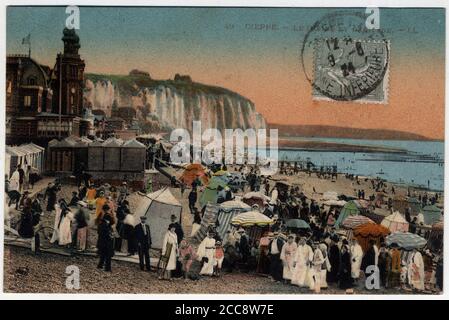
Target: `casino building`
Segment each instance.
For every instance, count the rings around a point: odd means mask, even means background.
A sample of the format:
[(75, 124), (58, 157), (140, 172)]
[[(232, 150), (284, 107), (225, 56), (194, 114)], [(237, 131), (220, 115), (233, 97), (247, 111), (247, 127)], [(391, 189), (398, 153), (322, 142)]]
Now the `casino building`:
[(90, 123), (83, 118), (83, 102), (84, 72), (85, 64), (79, 54), (80, 43), (79, 38), (75, 31), (65, 28), (63, 32), (64, 52), (58, 54), (53, 68), (39, 64), (32, 56), (22, 55), (8, 55), (6, 70), (6, 144), (16, 144), (32, 142), (45, 146), (52, 138), (64, 138), (72, 135), (79, 136), (85, 135)]

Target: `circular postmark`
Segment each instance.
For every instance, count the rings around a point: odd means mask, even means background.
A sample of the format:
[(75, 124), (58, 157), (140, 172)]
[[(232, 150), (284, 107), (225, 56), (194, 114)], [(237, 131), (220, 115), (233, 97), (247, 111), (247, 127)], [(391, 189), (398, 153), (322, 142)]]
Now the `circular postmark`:
[(338, 11), (326, 15), (321, 19), (314, 23), (305, 36), (301, 50), (301, 63), (305, 76), (312, 86), (312, 92), (313, 98), (323, 98), (341, 101), (349, 101), (361, 99), (366, 99), (373, 102), (382, 102), (386, 96), (386, 85), (384, 81), (389, 65), (389, 43), (380, 29), (369, 29), (365, 27), (366, 15), (360, 12), (350, 11)]

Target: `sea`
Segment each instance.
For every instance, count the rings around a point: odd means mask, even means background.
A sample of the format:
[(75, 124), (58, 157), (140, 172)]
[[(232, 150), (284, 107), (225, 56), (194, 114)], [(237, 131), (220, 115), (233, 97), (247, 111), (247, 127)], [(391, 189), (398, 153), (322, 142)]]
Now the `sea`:
[(310, 161), (317, 166), (337, 166), (339, 172), (371, 177), (379, 177), (388, 181), (400, 184), (409, 185), (421, 188), (428, 188), (435, 191), (443, 191), (444, 187), (444, 142), (440, 141), (406, 141), (384, 140), (372, 140), (329, 138), (302, 138), (298, 137), (297, 139), (315, 141), (342, 143), (356, 145), (374, 146), (400, 148), (406, 150), (407, 154), (400, 154), (349, 152), (327, 151), (293, 150), (279, 149), (279, 160), (292, 161)]

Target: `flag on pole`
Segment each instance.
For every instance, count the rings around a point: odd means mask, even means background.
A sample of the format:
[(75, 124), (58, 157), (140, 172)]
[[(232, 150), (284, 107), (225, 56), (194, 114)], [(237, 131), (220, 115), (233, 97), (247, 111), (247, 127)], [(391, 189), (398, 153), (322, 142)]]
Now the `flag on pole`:
[(25, 38), (22, 39), (22, 43), (23, 45), (28, 44), (28, 45), (32, 44), (30, 42), (30, 36), (32, 35), (28, 34)]

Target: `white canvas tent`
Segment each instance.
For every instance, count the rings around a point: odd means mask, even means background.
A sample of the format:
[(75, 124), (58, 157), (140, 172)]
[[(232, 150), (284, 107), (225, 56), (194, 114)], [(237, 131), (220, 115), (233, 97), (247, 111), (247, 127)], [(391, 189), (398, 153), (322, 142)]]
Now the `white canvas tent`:
[(27, 143), (29, 144), (24, 144), (19, 146), (23, 151), (27, 153), (27, 164), (32, 166), (33, 167), (38, 170), (38, 174), (43, 172), (44, 164), (44, 153), (45, 149), (33, 143)]
[(139, 201), (140, 205), (137, 209), (135, 215), (135, 224), (140, 223), (140, 217), (145, 215), (147, 218), (146, 222), (150, 227), (152, 242), (152, 248), (161, 249), (163, 244), (163, 238), (171, 221), (170, 216), (175, 215), (179, 221), (181, 219), (182, 205), (172, 194), (168, 188), (164, 188), (146, 195)]
[(409, 224), (399, 211), (395, 211), (395, 212), (388, 216), (384, 218), (380, 225), (382, 225), (388, 228), (392, 233), (397, 231), (404, 232), (408, 232), (409, 230)]
[(10, 177), (16, 168), (19, 163), (25, 171), (26, 175), (27, 166), (30, 165), (38, 170), (38, 173), (42, 173), (44, 164), (44, 148), (32, 143), (24, 144), (18, 146), (6, 146), (5, 173)]
[(12, 174), (16, 169), (18, 164), (24, 166), (26, 163), (26, 152), (17, 147), (10, 146), (6, 146), (5, 150), (8, 155), (8, 160), (9, 168), (5, 168), (6, 170), (5, 174), (8, 174), (9, 178), (10, 178)]

